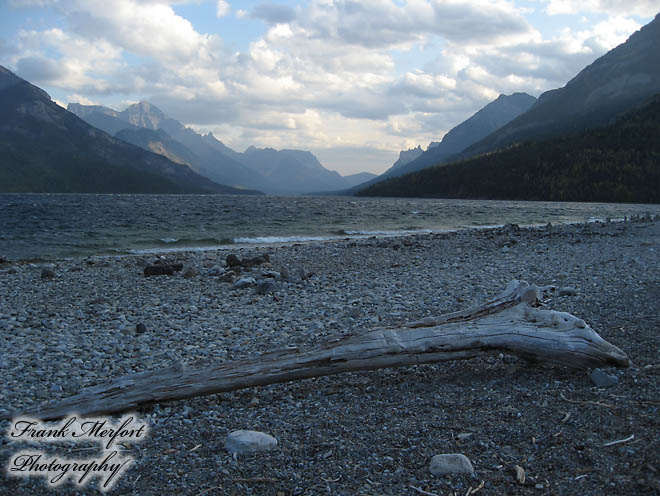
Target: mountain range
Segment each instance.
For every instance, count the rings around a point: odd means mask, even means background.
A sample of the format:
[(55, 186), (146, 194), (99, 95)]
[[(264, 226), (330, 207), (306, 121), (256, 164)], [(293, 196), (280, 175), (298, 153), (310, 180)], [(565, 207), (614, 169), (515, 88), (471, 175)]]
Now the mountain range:
[[(655, 148), (647, 136), (660, 140), (653, 114), (660, 89), (660, 13), (654, 20), (580, 72), (563, 87), (543, 93), (537, 100), (526, 94), (501, 95), (425, 150), (419, 147), (401, 152), (397, 161), (377, 179), (364, 173), (346, 177), (325, 168), (310, 151), (249, 147), (243, 152), (232, 151), (211, 133), (199, 134), (145, 101), (118, 111), (105, 107), (71, 103), (67, 112), (50, 99), (48, 94), (0, 65), (0, 191), (77, 192), (257, 193), (284, 194), (337, 191), (393, 195), (449, 196), (524, 197), (519, 190), (502, 188), (501, 177), (511, 177), (511, 170), (525, 177), (547, 177), (545, 190), (534, 189), (534, 198), (570, 198), (562, 184), (580, 184), (583, 190), (591, 190), (581, 181), (596, 169), (601, 171), (598, 182), (616, 201), (635, 201), (637, 193), (650, 202), (636, 181), (634, 186), (619, 177), (617, 170), (628, 170), (638, 178), (654, 179)], [(586, 162), (573, 162), (551, 152), (554, 148), (585, 158)], [(596, 151), (608, 150), (605, 156), (578, 150), (581, 145), (595, 147)], [(605, 172), (617, 178), (623, 189), (617, 190), (609, 179), (601, 177)], [(499, 176), (493, 178), (484, 164), (496, 164)], [(560, 171), (571, 176), (560, 180), (547, 171)], [(603, 139), (620, 143), (621, 150), (612, 149)], [(604, 198), (593, 192), (583, 198)], [(456, 183), (458, 177), (472, 184)], [(481, 187), (489, 181), (493, 189)]]
[(528, 140), (536, 140), (569, 134), (613, 123), (618, 115), (631, 109), (660, 92), (660, 13), (654, 20), (630, 36), (628, 40), (599, 58), (580, 72), (563, 87), (543, 93), (529, 111), (521, 115), (488, 136), (462, 151), (457, 157), (461, 159), (488, 152)]
[(421, 146), (407, 150), (401, 151), (396, 162), (382, 174), (354, 186), (348, 190), (339, 192), (343, 194), (354, 194), (361, 190), (383, 181), (442, 163), (469, 146), (487, 136), (526, 111), (535, 103), (536, 98), (525, 93), (515, 93), (511, 95), (501, 95), (464, 121), (447, 132), (440, 142), (431, 142), (425, 151)]
[(325, 168), (310, 151), (249, 147), (243, 152), (237, 152), (226, 146), (211, 133), (199, 134), (176, 120), (167, 116), (155, 106), (147, 102), (139, 102), (128, 107), (121, 112), (101, 106), (89, 106), (73, 103), (68, 104), (68, 110), (93, 125), (123, 140), (167, 157), (175, 162), (187, 165), (199, 173), (219, 183), (236, 187), (257, 189), (270, 194), (300, 194), (316, 191), (336, 190), (353, 186), (355, 181)]
[[(660, 135), (651, 115), (656, 107), (651, 103), (660, 91), (660, 13), (653, 21), (635, 33), (625, 42), (604, 55), (579, 73), (563, 87), (543, 93), (528, 109), (462, 150), (448, 155), (434, 151), (438, 147), (432, 147), (412, 161), (397, 169), (401, 172), (423, 171), (391, 179), (381, 176), (386, 182), (370, 181), (359, 195), (513, 198), (527, 198), (533, 189), (535, 199), (566, 198), (581, 200), (578, 192), (570, 194), (555, 185), (528, 189), (527, 193), (515, 187), (496, 190), (494, 185), (513, 170), (528, 178), (543, 176), (549, 169), (570, 175), (563, 182), (585, 185), (580, 180), (590, 176), (584, 169), (599, 169), (601, 174), (607, 171), (623, 185), (620, 192), (601, 177), (599, 182), (610, 195), (584, 194), (582, 200), (597, 198), (601, 201), (651, 201), (642, 188), (628, 184), (616, 171), (631, 166), (636, 174), (653, 181), (655, 172), (646, 160), (656, 154), (652, 143), (644, 139), (645, 133), (655, 133), (655, 140), (660, 140)], [(566, 165), (570, 162), (554, 154), (554, 162), (547, 158), (546, 147), (550, 150), (560, 148), (571, 154), (589, 155), (587, 162), (573, 163), (572, 169)], [(636, 152), (635, 135), (626, 124), (627, 119), (640, 120), (635, 112), (644, 106), (648, 121), (643, 126)], [(607, 139), (615, 139), (630, 150), (628, 161), (634, 155), (647, 165), (637, 171), (638, 163), (626, 164), (626, 155), (610, 149)], [(611, 152), (601, 165), (594, 156), (577, 149), (579, 143), (592, 145)], [(484, 164), (497, 164), (499, 177), (493, 176)], [(540, 155), (537, 159), (529, 152), (532, 148)], [(521, 181), (511, 181), (523, 189)], [(523, 158), (530, 163), (520, 165)], [(603, 133), (594, 132), (603, 127)], [(546, 168), (538, 168), (543, 162)], [(451, 167), (443, 165), (454, 162)], [(489, 184), (491, 188), (478, 185)], [(561, 181), (553, 176), (552, 181)]]
[(66, 192), (89, 193), (215, 193), (234, 194), (255, 193), (218, 184), (198, 174), (189, 167), (120, 140), (90, 125), (53, 102), (46, 92), (17, 76), (4, 67), (0, 66), (0, 170), (0, 192)]
[(449, 198), (566, 201), (660, 203), (660, 94), (622, 115), (610, 125), (546, 140), (525, 142), (495, 153), (483, 154), (460, 162), (432, 167), (377, 183), (359, 192), (360, 196), (383, 196)]
[(481, 140), (528, 110), (535, 104), (536, 98), (525, 93), (515, 93), (511, 95), (501, 95), (481, 109), (469, 118), (446, 133), (440, 142), (431, 142), (426, 151), (422, 153), (421, 146), (411, 151), (415, 153), (406, 155), (402, 154), (394, 165), (380, 176), (379, 179), (395, 177), (446, 161), (449, 158)]

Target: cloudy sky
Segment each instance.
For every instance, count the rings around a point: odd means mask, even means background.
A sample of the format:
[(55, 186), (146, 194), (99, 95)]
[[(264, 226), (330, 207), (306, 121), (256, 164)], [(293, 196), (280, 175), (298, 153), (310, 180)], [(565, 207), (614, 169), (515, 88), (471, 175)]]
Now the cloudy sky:
[(382, 172), (395, 161), (400, 150), (441, 140), (443, 134), (502, 93), (524, 91), (536, 96), (546, 90), (561, 86), (592, 61), (624, 40), (660, 12), (657, 0), (268, 0), (0, 0), (0, 63), (47, 91), (59, 103), (101, 104), (121, 110), (130, 103), (146, 99), (171, 116), (200, 131), (211, 131), (225, 144), (241, 152), (249, 145), (312, 150), (325, 166), (345, 174), (362, 171)]

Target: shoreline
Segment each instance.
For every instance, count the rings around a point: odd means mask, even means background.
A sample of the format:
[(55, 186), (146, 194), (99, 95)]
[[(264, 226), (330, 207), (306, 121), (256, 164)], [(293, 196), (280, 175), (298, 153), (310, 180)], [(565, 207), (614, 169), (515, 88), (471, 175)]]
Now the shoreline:
[[(657, 358), (660, 322), (655, 308), (660, 297), (660, 221), (634, 220), (626, 222), (563, 224), (526, 228), (513, 225), (483, 230), (474, 229), (400, 237), (301, 243), (265, 248), (235, 246), (221, 251), (83, 257), (52, 262), (55, 277), (42, 279), (43, 264), (21, 263), (0, 264), (0, 326), (2, 339), (0, 405), (4, 411), (26, 408), (123, 374), (175, 365), (189, 367), (217, 361), (231, 361), (290, 346), (311, 347), (351, 332), (357, 333), (458, 310), (500, 292), (512, 278), (574, 289), (573, 295), (554, 295), (547, 305), (585, 320), (602, 337), (623, 349), (634, 363), (630, 369), (613, 371), (620, 383), (609, 389), (594, 388), (587, 373), (555, 367), (530, 366), (513, 356), (496, 356), (439, 364), (345, 374), (195, 398), (139, 409), (138, 416), (149, 423), (149, 438), (129, 448), (139, 467), (128, 470), (116, 485), (119, 492), (151, 496), (176, 491), (184, 495), (249, 493), (260, 494), (333, 494), (412, 494), (410, 485), (440, 494), (465, 491), (485, 480), (486, 495), (521, 492), (513, 466), (523, 466), (529, 479), (551, 493), (573, 495), (624, 494), (660, 489), (653, 468), (658, 466), (660, 415)], [(239, 456), (238, 462), (223, 448), (227, 433), (237, 429), (263, 430), (280, 442), (274, 451)], [(464, 453), (475, 467), (475, 475), (434, 476), (429, 473), (429, 459), (437, 453)], [(4, 470), (2, 483), (17, 495), (46, 492), (43, 480), (8, 477)], [(268, 253), (271, 260), (230, 275), (224, 259), (232, 251), (242, 259)], [(144, 266), (159, 260), (183, 262), (183, 270), (171, 276), (143, 277)], [(234, 289), (235, 281), (248, 277), (275, 284), (261, 295), (254, 284)], [(4, 439), (0, 446), (2, 466), (19, 446)], [(53, 494), (88, 494), (89, 485), (79, 490), (67, 483)], [(636, 441), (606, 448), (601, 445), (633, 434)], [(136, 330), (138, 322), (146, 326), (144, 333)]]
[(241, 241), (223, 244), (204, 246), (165, 247), (171, 242), (165, 242), (165, 246), (140, 249), (127, 249), (121, 253), (98, 253), (84, 254), (47, 258), (40, 257), (23, 259), (16, 259), (0, 258), (6, 263), (18, 263), (50, 264), (60, 261), (73, 261), (81, 259), (94, 259), (148, 256), (183, 256), (209, 252), (229, 252), (233, 250), (266, 250), (270, 248), (274, 249), (304, 244), (329, 243), (336, 243), (374, 239), (380, 240), (406, 238), (428, 235), (432, 236), (459, 232), (484, 231), (502, 229), (509, 225), (513, 225), (520, 229), (542, 229), (548, 227), (571, 226), (580, 226), (594, 224), (624, 223), (638, 221), (660, 221), (660, 214), (647, 214), (628, 217), (614, 218), (591, 218), (585, 221), (571, 221), (558, 223), (508, 224), (500, 224), (469, 226), (458, 226), (454, 228), (424, 228), (416, 230), (382, 231), (350, 231), (345, 234), (322, 236), (303, 235), (299, 236), (269, 236), (249, 238), (235, 238), (240, 240), (251, 239), (284, 239), (284, 241)]

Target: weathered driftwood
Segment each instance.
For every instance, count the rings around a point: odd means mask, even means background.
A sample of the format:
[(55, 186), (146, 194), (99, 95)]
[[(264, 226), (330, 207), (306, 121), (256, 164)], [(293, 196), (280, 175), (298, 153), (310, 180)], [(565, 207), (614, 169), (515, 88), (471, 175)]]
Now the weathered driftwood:
[(513, 280), (502, 294), (484, 304), (462, 311), (410, 323), (400, 328), (385, 328), (343, 338), (311, 350), (286, 349), (265, 354), (253, 359), (218, 364), (203, 368), (173, 368), (136, 373), (82, 390), (78, 395), (48, 404), (23, 413), (44, 420), (61, 418), (74, 413), (85, 416), (121, 412), (148, 404), (341, 373), (470, 358), (489, 353), (509, 352), (528, 359), (580, 369), (603, 366), (629, 366), (629, 360), (624, 352), (604, 340), (581, 320), (567, 313), (536, 308), (543, 288)]

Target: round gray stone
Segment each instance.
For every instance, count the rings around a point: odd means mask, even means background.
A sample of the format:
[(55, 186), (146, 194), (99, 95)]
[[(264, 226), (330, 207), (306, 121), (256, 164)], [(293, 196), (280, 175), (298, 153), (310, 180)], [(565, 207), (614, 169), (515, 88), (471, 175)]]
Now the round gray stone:
[(474, 472), (473, 466), (468, 458), (462, 454), (441, 454), (433, 456), (430, 465), (430, 470), (433, 475), (442, 475), (462, 473), (466, 473), (470, 474)]
[(225, 444), (225, 448), (231, 453), (243, 453), (269, 450), (275, 448), (279, 442), (272, 436), (263, 432), (247, 430), (238, 430), (230, 433), (227, 437)]

